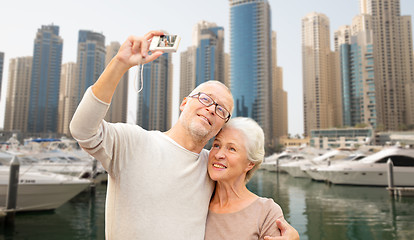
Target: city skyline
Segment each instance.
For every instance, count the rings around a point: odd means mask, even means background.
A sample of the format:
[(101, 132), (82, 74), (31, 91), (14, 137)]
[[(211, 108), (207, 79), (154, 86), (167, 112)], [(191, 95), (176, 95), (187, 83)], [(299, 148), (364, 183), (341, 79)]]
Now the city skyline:
[[(164, 29), (169, 32), (181, 35), (182, 39), (178, 53), (173, 54), (174, 74), (174, 89), (179, 81), (180, 52), (185, 51), (187, 47), (191, 45), (191, 34), (193, 25), (202, 20), (212, 22), (224, 27), (225, 35), (225, 52), (229, 54), (229, 26), (229, 1), (210, 1), (208, 5), (201, 7), (202, 1), (183, 1), (178, 4), (165, 1), (153, 1), (149, 3), (141, 3), (131, 2), (127, 9), (120, 6), (104, 5), (98, 1), (89, 1), (85, 4), (78, 1), (63, 3), (58, 8), (50, 7), (45, 8), (42, 6), (55, 6), (51, 4), (38, 4), (37, 2), (23, 1), (24, 9), (21, 8), (22, 3), (8, 2), (1, 5), (5, 12), (0, 18), (0, 23), (6, 37), (0, 40), (0, 52), (5, 52), (5, 58), (3, 74), (3, 83), (8, 82), (8, 67), (10, 58), (29, 56), (33, 55), (33, 43), (36, 31), (41, 25), (47, 25), (53, 23), (60, 27), (60, 34), (64, 42), (63, 59), (62, 64), (76, 60), (76, 43), (78, 30), (84, 29), (101, 32), (105, 35), (107, 44), (112, 41), (118, 41), (122, 43), (130, 34), (141, 35), (152, 29)], [(277, 0), (270, 3), (272, 14), (272, 30), (276, 30), (278, 37), (278, 63), (284, 70), (284, 84), (289, 100), (289, 132), (293, 135), (303, 133), (302, 77), (301, 68), (301, 19), (307, 14), (314, 11), (324, 13), (330, 19), (331, 25), (330, 41), (333, 41), (333, 32), (343, 25), (350, 25), (353, 17), (359, 14), (359, 0), (348, 0), (332, 1), (326, 0), (304, 1), (294, 1), (286, 2)], [(401, 0), (401, 15), (412, 15), (414, 11), (414, 2), (406, 0)], [(3, 126), (4, 102), (6, 88), (3, 84), (0, 112), (0, 126)], [(16, 13), (21, 14), (32, 21), (22, 20), (10, 21)], [(175, 92), (173, 103), (173, 114), (177, 112), (174, 108), (178, 109), (178, 97)], [(168, 16), (168, 22), (161, 16), (163, 15)], [(64, 13), (59, 8), (65, 8)], [(183, 9), (193, 9), (189, 12)], [(133, 91), (133, 86), (128, 88)], [(179, 116), (173, 116), (174, 120)]]

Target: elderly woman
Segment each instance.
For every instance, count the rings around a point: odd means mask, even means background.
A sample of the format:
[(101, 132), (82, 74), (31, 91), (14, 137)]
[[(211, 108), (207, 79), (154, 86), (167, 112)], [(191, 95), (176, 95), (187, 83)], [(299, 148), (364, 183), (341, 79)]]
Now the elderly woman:
[(276, 225), (276, 219), (283, 219), (283, 214), (280, 206), (271, 199), (259, 197), (247, 189), (246, 184), (258, 168), (264, 157), (264, 134), (262, 129), (253, 119), (238, 117), (230, 120), (217, 135), (214, 141), (209, 155), (208, 168), (208, 172), (212, 180), (216, 181), (216, 187), (209, 206), (209, 210), (206, 227), (205, 239), (264, 239), (265, 236), (280, 236), (280, 232)]

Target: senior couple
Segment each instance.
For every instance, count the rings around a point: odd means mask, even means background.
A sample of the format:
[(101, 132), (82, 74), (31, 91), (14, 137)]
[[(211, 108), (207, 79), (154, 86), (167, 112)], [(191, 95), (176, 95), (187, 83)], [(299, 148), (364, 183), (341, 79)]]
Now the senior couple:
[[(230, 90), (218, 81), (210, 81), (198, 86), (180, 105), (181, 114), (176, 124), (166, 132), (144, 130), (140, 126), (120, 123), (113, 124), (103, 121), (115, 90), (123, 74), (138, 63), (148, 63), (162, 55), (163, 51), (156, 51), (149, 55), (148, 47), (153, 36), (163, 35), (163, 32), (152, 31), (141, 37), (129, 37), (95, 83), (86, 92), (74, 115), (70, 127), (73, 136), (86, 151), (100, 161), (108, 173), (105, 220), (105, 231), (106, 239), (292, 239), (300, 239), (297, 231), (284, 220), (282, 210), (272, 199), (262, 198), (249, 191), (245, 185), (264, 157), (264, 133), (258, 124), (249, 118), (229, 118), (233, 107), (233, 100)], [(216, 137), (210, 151), (202, 149), (212, 137)]]

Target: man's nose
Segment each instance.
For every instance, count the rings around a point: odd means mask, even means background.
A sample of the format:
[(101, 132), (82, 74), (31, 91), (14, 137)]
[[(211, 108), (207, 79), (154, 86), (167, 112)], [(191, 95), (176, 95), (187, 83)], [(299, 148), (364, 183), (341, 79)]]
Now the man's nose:
[(215, 114), (215, 106), (216, 108), (215, 104), (213, 104), (208, 107), (205, 108), (213, 115)]

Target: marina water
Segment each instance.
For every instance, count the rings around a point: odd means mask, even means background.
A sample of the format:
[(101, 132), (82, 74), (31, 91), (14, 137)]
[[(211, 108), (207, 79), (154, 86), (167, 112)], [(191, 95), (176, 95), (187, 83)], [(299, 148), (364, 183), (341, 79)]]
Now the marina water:
[[(321, 182), (316, 182), (309, 179), (294, 178), (286, 174), (279, 174), (259, 169), (248, 185), (249, 189), (261, 196), (272, 198), (282, 207), (286, 219), (298, 230), (301, 240), (325, 240), (359, 239), (363, 240), (378, 239), (405, 239), (410, 240), (414, 239), (414, 198), (407, 197), (396, 199), (391, 198), (385, 187), (344, 186), (338, 185), (331, 185)], [(20, 213), (16, 215), (15, 227), (0, 228), (0, 240), (29, 239), (40, 239), (44, 240), (55, 239), (65, 240), (76, 239), (105, 239), (104, 230), (104, 214), (106, 190), (106, 185), (98, 185), (95, 192), (83, 192), (65, 204), (54, 211), (44, 212)]]

